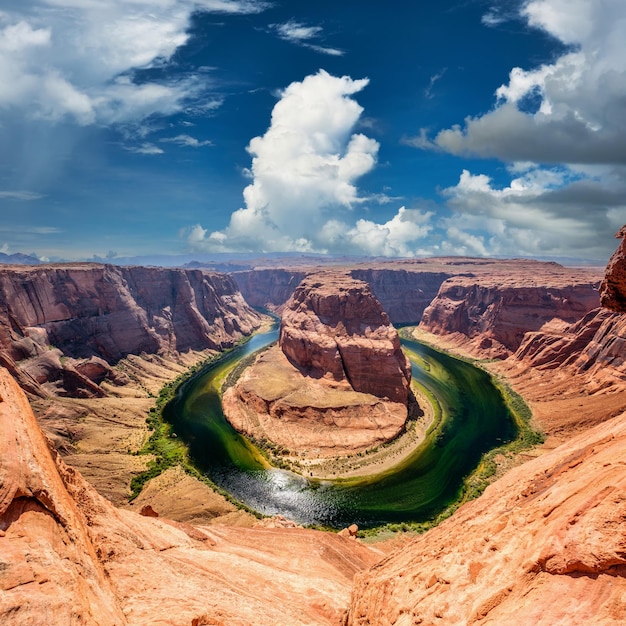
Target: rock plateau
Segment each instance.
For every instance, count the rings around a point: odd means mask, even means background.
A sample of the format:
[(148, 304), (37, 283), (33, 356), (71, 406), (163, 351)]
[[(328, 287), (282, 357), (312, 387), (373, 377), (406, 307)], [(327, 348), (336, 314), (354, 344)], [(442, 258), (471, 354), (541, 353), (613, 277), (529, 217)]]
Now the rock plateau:
[(197, 270), (131, 267), (89, 264), (78, 265), (0, 268), (0, 364), (7, 368), (26, 391), (39, 396), (50, 395), (93, 396), (104, 395), (98, 386), (104, 378), (122, 383), (110, 366), (129, 354), (165, 354), (207, 349), (220, 350), (230, 346), (241, 337), (251, 333), (260, 323), (259, 315), (246, 304), (231, 278), (225, 275)]

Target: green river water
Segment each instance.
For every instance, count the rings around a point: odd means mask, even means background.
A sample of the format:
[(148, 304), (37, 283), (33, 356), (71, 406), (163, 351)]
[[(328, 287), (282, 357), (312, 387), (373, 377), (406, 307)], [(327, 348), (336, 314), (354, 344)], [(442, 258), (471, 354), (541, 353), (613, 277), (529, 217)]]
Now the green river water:
[(180, 386), (175, 398), (164, 408), (164, 417), (188, 446), (190, 458), (195, 466), (216, 484), (250, 507), (266, 515), (281, 514), (302, 524), (315, 524), (337, 528), (356, 523), (364, 529), (389, 523), (420, 522), (431, 519), (459, 497), (465, 477), (477, 467), (484, 453), (517, 437), (515, 423), (501, 395), (486, 372), (470, 364), (415, 341), (403, 341), (404, 350), (411, 360), (414, 384), (420, 385), (432, 399), (438, 419), (423, 443), (403, 462), (380, 474), (364, 477), (336, 480), (311, 480), (288, 471), (269, 467), (258, 449), (232, 428), (223, 416), (218, 388), (225, 373), (243, 358), (276, 340), (277, 330), (256, 336)]

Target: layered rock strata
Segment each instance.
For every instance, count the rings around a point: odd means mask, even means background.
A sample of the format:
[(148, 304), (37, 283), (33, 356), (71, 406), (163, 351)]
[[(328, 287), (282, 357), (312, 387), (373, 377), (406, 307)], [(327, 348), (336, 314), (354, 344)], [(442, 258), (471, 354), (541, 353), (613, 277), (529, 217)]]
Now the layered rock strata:
[(548, 327), (561, 329), (579, 320), (599, 305), (598, 281), (581, 278), (577, 272), (566, 272), (562, 269), (552, 273), (546, 273), (529, 276), (495, 272), (488, 276), (456, 276), (445, 281), (434, 299), (424, 312), (420, 327), (434, 334), (454, 336), (467, 347), (475, 347), (481, 354), (504, 359), (518, 349), (522, 343), (527, 332), (540, 330)]
[(48, 448), (24, 395), (5, 369), (0, 369), (0, 512), (0, 622), (5, 626), (64, 624), (87, 624), (95, 626), (143, 626), (147, 624), (175, 626), (226, 624), (235, 626), (288, 624), (296, 626), (335, 626), (343, 621), (354, 574), (372, 565), (382, 554), (348, 537), (297, 528), (270, 528), (196, 527), (158, 517), (143, 517), (133, 512), (116, 509)]
[(230, 346), (243, 335), (250, 334), (259, 324), (259, 315), (246, 304), (231, 278), (225, 275), (195, 270), (131, 267), (88, 264), (11, 269), (0, 269), (0, 365), (4, 365), (28, 392), (39, 395), (53, 394), (90, 396), (100, 395), (99, 385), (105, 377), (114, 382), (116, 375), (109, 366), (128, 354), (185, 352), (189, 350), (220, 349)]
[(621, 625), (626, 609), (626, 534), (624, 523), (626, 514), (626, 414), (622, 414), (561, 446), (549, 454), (514, 469), (493, 485), (477, 500), (465, 505), (453, 516), (357, 578), (347, 625), (408, 626), (412, 624), (444, 624), (448, 626), (533, 624), (537, 626), (558, 624), (579, 625), (594, 624)]
[[(514, 469), (488, 488), (478, 500), (465, 505), (453, 516), (357, 579), (347, 625), (353, 626), (377, 623), (381, 626), (444, 623), (449, 625), (566, 624), (621, 624), (626, 610), (626, 447), (626, 412), (574, 437), (550, 453)], [(594, 351), (590, 346), (613, 315), (605, 313), (603, 322), (594, 314), (579, 324), (578, 348), (593, 337), (582, 350)], [(612, 304), (626, 297), (626, 285), (610, 297)], [(616, 270), (611, 265), (608, 276)]]
[(279, 343), (284, 355), (306, 376), (317, 378), (323, 377), (338, 381), (346, 380), (354, 391), (366, 393), (395, 402), (406, 403), (411, 379), (410, 363), (402, 351), (398, 334), (366, 283), (351, 278), (344, 274), (325, 273), (309, 276), (301, 282), (286, 306), (282, 318)]
[(224, 413), (235, 428), (259, 440), (266, 439), (289, 451), (320, 458), (358, 452), (393, 438), (403, 430), (407, 418), (411, 375), (410, 363), (402, 351), (397, 333), (367, 285), (341, 273), (328, 272), (309, 276), (302, 281), (285, 307), (282, 319), (279, 345), (262, 354), (256, 361), (223, 396)]

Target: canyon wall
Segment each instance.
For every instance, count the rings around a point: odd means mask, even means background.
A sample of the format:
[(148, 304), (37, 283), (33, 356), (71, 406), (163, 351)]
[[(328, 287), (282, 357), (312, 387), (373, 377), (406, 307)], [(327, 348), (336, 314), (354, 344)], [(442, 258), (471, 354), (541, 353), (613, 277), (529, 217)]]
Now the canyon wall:
[(26, 391), (40, 395), (51, 393), (78, 395), (98, 395), (98, 383), (106, 376), (116, 379), (109, 366), (128, 354), (185, 352), (189, 350), (224, 349), (259, 326), (260, 318), (246, 303), (229, 276), (200, 270), (130, 267), (88, 264), (30, 268), (0, 269), (0, 364), (8, 368)]
[(527, 332), (536, 331), (549, 326), (561, 329), (570, 324), (578, 321), (599, 305), (598, 280), (592, 276), (581, 275), (581, 271), (551, 268), (549, 264), (536, 263), (529, 274), (523, 271), (503, 272), (496, 267), (490, 275), (456, 276), (445, 281), (441, 286), (437, 295), (424, 312), (420, 325), (424, 330), (439, 335), (453, 335), (468, 348), (476, 347), (481, 354), (503, 359), (518, 349), (522, 343)]
[(310, 275), (301, 282), (285, 306), (282, 318), (279, 344), (286, 357), (307, 376), (315, 378), (327, 377), (338, 381), (347, 380), (354, 391), (364, 393), (406, 404), (411, 377), (410, 363), (402, 351), (397, 332), (366, 283), (339, 272), (327, 272)]
[[(454, 515), (357, 578), (347, 626), (407, 626), (411, 624), (444, 623), (451, 626), (528, 624), (541, 625), (622, 624), (626, 610), (626, 489), (626, 414), (623, 408), (611, 419), (609, 397), (599, 393), (604, 407), (601, 423), (580, 433), (553, 450), (510, 471), (487, 489), (481, 497), (462, 506)], [(608, 367), (618, 371), (623, 363), (626, 314), (626, 282), (621, 282), (626, 263), (613, 258), (603, 285), (603, 302), (610, 301), (615, 313), (595, 309), (570, 326), (557, 331), (528, 333), (516, 354), (508, 360), (527, 371), (539, 367), (565, 370), (566, 385), (578, 396), (576, 406), (569, 405), (577, 422), (585, 422), (586, 395), (593, 392), (576, 375), (576, 371), (590, 373), (588, 380), (600, 388)], [(553, 373), (530, 379), (534, 387), (545, 386), (552, 396), (564, 393)]]
[[(456, 273), (441, 266), (425, 270), (419, 262), (408, 262), (406, 267), (397, 263), (379, 263), (377, 267), (343, 268), (355, 279), (368, 283), (372, 291), (381, 304), (393, 324), (417, 323), (421, 318), (423, 311), (436, 295), (441, 283)], [(247, 302), (252, 306), (264, 308), (279, 313), (298, 285), (308, 274), (316, 272), (318, 268), (312, 267), (298, 270), (283, 268), (267, 268), (236, 272), (232, 275)]]
[(350, 274), (353, 278), (365, 281), (381, 304), (393, 324), (401, 324), (418, 323), (421, 319), (424, 311), (437, 294), (442, 283), (451, 276), (452, 272), (440, 271), (427, 271), (416, 268), (412, 270), (400, 268), (394, 269), (373, 268), (363, 269), (353, 269)]
[(298, 285), (307, 274), (309, 270), (294, 270), (279, 268), (272, 269), (268, 268), (234, 272), (232, 276), (246, 301), (250, 306), (264, 308), (273, 312), (278, 312), (291, 296)]

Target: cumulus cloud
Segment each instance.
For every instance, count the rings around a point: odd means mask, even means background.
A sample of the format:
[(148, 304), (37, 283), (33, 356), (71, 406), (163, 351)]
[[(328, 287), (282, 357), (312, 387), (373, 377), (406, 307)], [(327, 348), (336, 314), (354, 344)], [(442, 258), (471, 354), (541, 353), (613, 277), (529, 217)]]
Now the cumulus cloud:
[(270, 29), (274, 31), (279, 37), (285, 41), (308, 48), (320, 53), (335, 56), (341, 56), (345, 53), (337, 48), (327, 47), (313, 42), (322, 36), (323, 30), (321, 26), (311, 26), (292, 20), (279, 24), (271, 24)]
[[(512, 68), (508, 82), (496, 90), (496, 107), (485, 115), (466, 119), (465, 123), (439, 132), (434, 139), (434, 144), (453, 154), (500, 158), (504, 160), (527, 160), (546, 163), (626, 164), (626, 70), (623, 63), (626, 56), (626, 4), (621, 0), (531, 0), (523, 5), (521, 15), (531, 27), (541, 29), (569, 47), (569, 51), (550, 63), (532, 69)], [(539, 103), (535, 111), (527, 111), (529, 98)]]
[(531, 166), (527, 171), (512, 180), (508, 186), (498, 188), (488, 176), (463, 170), (457, 185), (443, 190), (453, 215), (443, 220), (441, 226), (447, 230), (442, 253), (515, 256), (577, 256), (582, 258), (603, 259), (610, 253), (613, 246), (613, 235), (626, 220), (626, 186), (621, 182), (608, 187), (606, 181), (592, 179), (566, 168), (545, 169)]
[(201, 10), (223, 13), (251, 13), (265, 9), (267, 3), (250, 0), (162, 0), (150, 3), (143, 0), (33, 0), (27, 3), (9, 2), (0, 16), (0, 108), (54, 121), (68, 118), (81, 125), (135, 122), (153, 114), (170, 114), (181, 109), (189, 99), (199, 97), (204, 87), (195, 76), (177, 80), (137, 81), (132, 77), (135, 70), (151, 68), (168, 63), (176, 50), (187, 42), (189, 21), (193, 12)]
[[(565, 51), (552, 62), (525, 69), (517, 67), (511, 69), (508, 82), (496, 89), (493, 110), (432, 135), (425, 128), (416, 136), (403, 139), (403, 143), (417, 148), (473, 157), (496, 158), (505, 162), (511, 179), (509, 183), (497, 185), (488, 176), (462, 171), (458, 184), (443, 191), (451, 214), (440, 221), (442, 253), (489, 255), (567, 256), (606, 259), (613, 245), (612, 235), (626, 220), (626, 70), (624, 66), (626, 55), (626, 4), (621, 0), (527, 0), (516, 15), (531, 27), (542, 30), (563, 44)], [(482, 18), (485, 25), (494, 27), (511, 18), (509, 11), (493, 8)]]
[[(294, 82), (284, 90), (272, 113), (271, 124), (265, 134), (250, 140), (248, 151), (253, 158), (249, 173), (253, 182), (243, 190), (245, 207), (232, 213), (229, 224), (224, 230), (211, 232), (198, 224), (187, 233), (188, 243), (193, 250), (232, 251), (237, 250), (323, 252), (406, 256), (414, 254), (416, 241), (428, 231), (431, 214), (403, 208), (385, 223), (378, 224), (355, 213), (366, 210), (366, 201), (376, 201), (377, 196), (362, 197), (356, 186), (357, 180), (372, 170), (376, 164), (379, 145), (374, 139), (353, 131), (363, 109), (352, 97), (366, 87), (368, 79), (354, 80), (347, 76), (335, 77), (320, 69), (317, 74), (308, 76), (301, 82)], [(389, 198), (383, 194), (380, 202), (388, 202)]]

